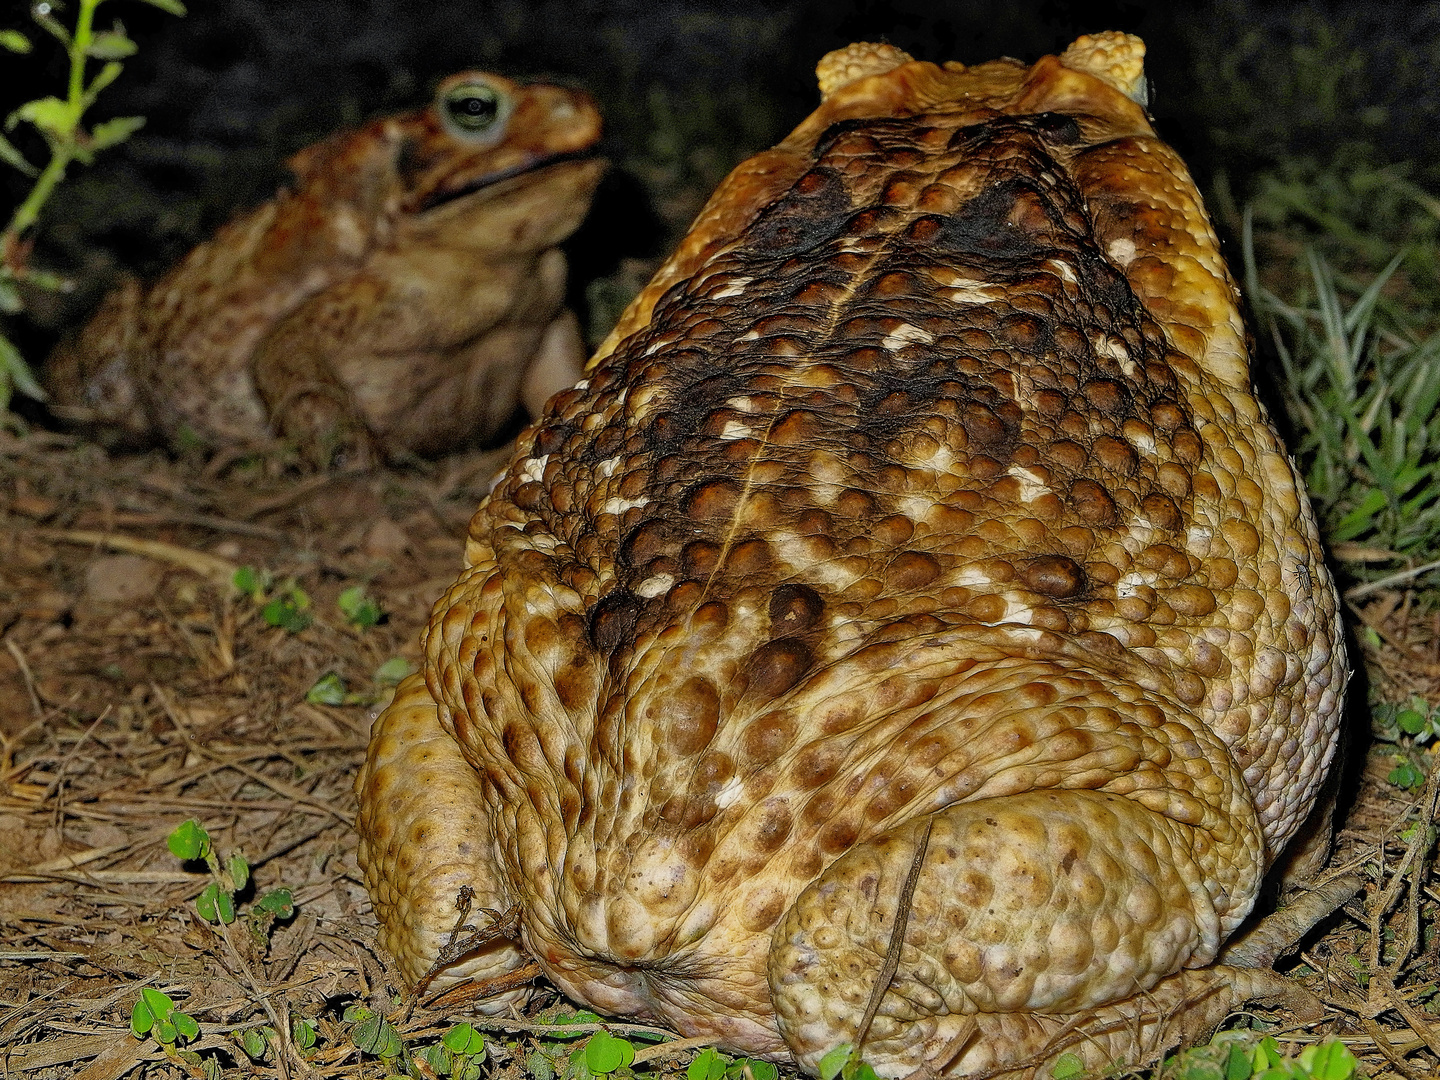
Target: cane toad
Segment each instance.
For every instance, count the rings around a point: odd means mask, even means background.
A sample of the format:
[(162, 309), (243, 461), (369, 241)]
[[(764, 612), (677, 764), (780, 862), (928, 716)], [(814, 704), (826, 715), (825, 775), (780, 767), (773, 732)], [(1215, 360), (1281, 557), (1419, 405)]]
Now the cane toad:
[(131, 279), (110, 295), (78, 339), (56, 351), (48, 375), (58, 413), (115, 442), (144, 443), (159, 435), (176, 444), (238, 445), (284, 433), (322, 462), (340, 448), (429, 455), (494, 436), (522, 399), (534, 415), (547, 397), (578, 379), (584, 354), (575, 318), (563, 306), (567, 264), (558, 246), (583, 220), (605, 165), (590, 155), (600, 135), (599, 112), (583, 92), (542, 84), (521, 85), (492, 74), (466, 71), (443, 80), (432, 105), (420, 111), (380, 119), (307, 148), (290, 160), (295, 186), (227, 225), (149, 288)]
[[(1034, 63), (930, 64), (885, 45), (854, 45), (821, 60), (822, 105), (780, 144), (736, 169), (574, 387), (552, 399), (471, 523), (464, 573), (433, 610), (424, 663), (377, 722), (361, 778), (360, 853), (386, 945), (416, 981), (444, 945), (463, 883), (491, 910), (519, 909), (518, 938), (473, 951), (441, 972), (441, 980), (508, 972), (529, 957), (573, 1000), (814, 1070), (825, 1051), (863, 1036), (864, 1057), (884, 1076), (1046, 1071), (1062, 1051), (1098, 1066), (1153, 1051), (1171, 1014), (1220, 1016), (1280, 976), (1215, 963), (1221, 946), (1251, 910), (1261, 879), (1310, 813), (1333, 752), (1346, 673), (1333, 590), (1297, 474), (1252, 390), (1238, 296), (1191, 178), (1146, 120), (1141, 41), (1111, 32)], [(881, 975), (893, 935), (899, 947), (893, 977)], [(884, 991), (870, 1027), (862, 1019), (876, 985)]]

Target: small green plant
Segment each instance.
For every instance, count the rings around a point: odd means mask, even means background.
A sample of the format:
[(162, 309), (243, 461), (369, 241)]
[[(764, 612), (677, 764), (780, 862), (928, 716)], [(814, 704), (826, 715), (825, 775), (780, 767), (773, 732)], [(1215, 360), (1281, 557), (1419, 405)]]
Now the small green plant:
[[(637, 1049), (632, 1039), (614, 1035), (603, 1029), (590, 1033), (587, 1039), (585, 1030), (573, 1030), (576, 1026), (586, 1027), (599, 1024), (602, 1019), (594, 1012), (580, 1011), (572, 1014), (559, 1013), (545, 1021), (558, 1029), (542, 1035), (535, 1048), (524, 1057), (524, 1066), (532, 1080), (592, 1080), (596, 1078), (628, 1078), (634, 1075), (633, 1066)], [(636, 1035), (635, 1039), (654, 1042), (662, 1036)], [(576, 1045), (577, 1039), (585, 1039)], [(775, 1080), (771, 1077), (760, 1080)]]
[(343, 680), (335, 672), (329, 672), (316, 681), (307, 692), (305, 699), (307, 703), (337, 706), (352, 703), (349, 699), (353, 696), (347, 693)]
[(348, 1034), (352, 1044), (363, 1053), (379, 1058), (389, 1072), (408, 1072), (408, 1053), (398, 1032), (391, 1022), (381, 1013), (359, 1005), (350, 1005), (343, 1013), (343, 1020), (352, 1025)]
[(337, 599), (337, 607), (346, 621), (360, 629), (367, 629), (378, 624), (383, 616), (383, 611), (375, 600), (367, 596), (363, 586), (358, 585), (342, 590)]
[(378, 686), (383, 688), (396, 685), (409, 675), (414, 669), (410, 662), (404, 658), (396, 656), (382, 663), (374, 672), (373, 679)]
[(326, 672), (307, 691), (305, 699), (308, 703), (333, 706), (362, 705), (372, 704), (381, 698), (386, 690), (397, 684), (412, 672), (412, 665), (402, 657), (395, 657), (381, 664), (373, 674), (374, 689), (367, 691), (350, 691), (342, 677), (336, 672)]
[(134, 1034), (140, 1037), (151, 1034), (163, 1045), (172, 1049), (177, 1045), (195, 1040), (199, 1035), (199, 1024), (190, 1016), (176, 1008), (174, 1000), (163, 992), (147, 987), (143, 989), (132, 1010), (131, 1027)]
[[(91, 164), (96, 153), (122, 143), (144, 124), (143, 117), (116, 117), (85, 129), (81, 121), (100, 93), (123, 72), (122, 60), (134, 54), (137, 47), (117, 20), (109, 30), (95, 30), (95, 14), (102, 0), (79, 0), (73, 29), (57, 20), (54, 0), (40, 0), (31, 7), (32, 18), (40, 28), (60, 42), (68, 57), (66, 97), (46, 96), (24, 102), (6, 117), (5, 130), (12, 133), (21, 122), (32, 126), (48, 147), (49, 161), (38, 169), (10, 139), (0, 135), (0, 159), (34, 181), (30, 191), (13, 213), (0, 238), (0, 313), (14, 315), (24, 309), (19, 284), (57, 292), (69, 286), (63, 278), (31, 267), (28, 262), (31, 246), (28, 235), (44, 206), (72, 163)], [(8, 408), (14, 389), (37, 400), (45, 397), (28, 365), (9, 338), (0, 333), (0, 412)], [(28, 37), (16, 29), (0, 31), (0, 47), (12, 53), (27, 53), (34, 47)], [(178, 17), (186, 14), (181, 0), (143, 0)], [(87, 68), (92, 60), (102, 64), (92, 77)]]
[(1371, 705), (1371, 731), (1377, 739), (1387, 742), (1401, 742), (1408, 737), (1416, 745), (1422, 746), (1433, 740), (1440, 732), (1440, 710), (1432, 709), (1428, 702), (1418, 696), (1413, 696), (1406, 702), (1377, 702)]
[[(242, 1030), (234, 1035), (243, 1051), (255, 1062), (270, 1061), (274, 1056), (279, 1039), (276, 1029), (268, 1024)], [(292, 1017), (291, 1024), (292, 1041), (296, 1049), (307, 1058), (313, 1056), (317, 1041), (317, 1027), (314, 1021), (301, 1017)]]
[(313, 617), (310, 612), (311, 602), (308, 595), (293, 578), (276, 584), (272, 575), (267, 571), (243, 565), (233, 574), (232, 583), (237, 590), (250, 597), (261, 608), (261, 616), (268, 625), (283, 629), (290, 633), (299, 633), (311, 625)]
[(1388, 782), (1409, 791), (1416, 790), (1424, 786), (1426, 779), (1426, 774), (1418, 765), (1405, 755), (1395, 755), (1393, 758), (1395, 765), (1386, 777)]
[(199, 1024), (192, 1016), (178, 1009), (170, 996), (156, 989), (145, 986), (132, 1009), (131, 1030), (137, 1038), (152, 1036), (166, 1055), (177, 1064), (190, 1067), (190, 1072), (196, 1070), (208, 1080), (220, 1080), (223, 1071), (217, 1055), (206, 1056), (193, 1051), (180, 1048), (200, 1036)]
[(1333, 1039), (1305, 1047), (1294, 1058), (1283, 1054), (1276, 1040), (1269, 1035), (1255, 1042), (1253, 1033), (1238, 1031), (1219, 1032), (1208, 1045), (1193, 1048), (1167, 1060), (1160, 1072), (1160, 1080), (1349, 1080), (1361, 1076), (1356, 1058), (1340, 1041)]
[(439, 1042), (425, 1048), (417, 1053), (416, 1057), (424, 1061), (437, 1076), (451, 1076), (456, 1080), (477, 1080), (481, 1074), (481, 1066), (486, 1058), (486, 1037), (467, 1023), (460, 1023), (449, 1029)]
[[(167, 845), (173, 854), (183, 861), (204, 861), (212, 877), (195, 902), (197, 913), (209, 923), (228, 926), (236, 920), (235, 897), (250, 882), (249, 864), (241, 852), (235, 851), (222, 863), (207, 832), (197, 820), (189, 819), (176, 828), (167, 839)], [(289, 889), (277, 888), (257, 898), (247, 918), (252, 932), (260, 941), (266, 939), (275, 922), (290, 918), (294, 913), (293, 897)]]
[(1051, 1071), (1052, 1080), (1075, 1080), (1083, 1075), (1085, 1071), (1082, 1059), (1076, 1054), (1067, 1052), (1058, 1057)]
[(687, 1067), (686, 1080), (745, 1080), (747, 1073), (751, 1080), (778, 1080), (779, 1068), (770, 1062), (747, 1058), (732, 1059), (712, 1048), (707, 1048), (696, 1055)]
[(857, 1054), (852, 1044), (844, 1043), (833, 1048), (824, 1055), (818, 1064), (818, 1069), (821, 1080), (867, 1080), (878, 1080), (875, 1070)]
[(607, 1076), (618, 1073), (627, 1074), (635, 1056), (636, 1048), (629, 1040), (612, 1035), (602, 1029), (591, 1035), (584, 1045), (584, 1063), (591, 1076)]
[(1385, 742), (1400, 744), (1398, 751), (1392, 754), (1393, 766), (1387, 777), (1388, 782), (1408, 790), (1414, 790), (1423, 786), (1426, 780), (1426, 769), (1422, 763), (1425, 755), (1416, 750), (1435, 739), (1440, 733), (1440, 710), (1433, 709), (1423, 698), (1413, 695), (1408, 702), (1401, 703), (1380, 701), (1371, 703), (1371, 730), (1376, 739)]

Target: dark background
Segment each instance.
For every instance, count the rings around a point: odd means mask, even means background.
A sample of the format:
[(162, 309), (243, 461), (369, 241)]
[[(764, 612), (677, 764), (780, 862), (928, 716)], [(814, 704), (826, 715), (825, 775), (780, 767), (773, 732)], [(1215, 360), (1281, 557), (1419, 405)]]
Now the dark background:
[[(145, 115), (145, 130), (89, 168), (77, 166), (42, 218), (36, 263), (72, 275), (78, 287), (66, 298), (35, 297), (31, 319), (15, 329), (28, 356), (42, 356), (61, 328), (82, 318), (121, 269), (156, 275), (238, 209), (266, 199), (282, 181), (284, 157), (343, 125), (422, 104), (440, 76), (470, 66), (555, 79), (588, 87), (607, 115), (609, 153), (616, 164), (590, 223), (571, 245), (578, 303), (590, 300), (590, 333), (599, 333), (652, 263), (670, 247), (713, 186), (736, 161), (780, 138), (816, 104), (813, 64), (825, 51), (853, 40), (889, 40), (922, 59), (982, 62), (1005, 54), (1027, 60), (1062, 49), (1079, 33), (1120, 28), (1144, 37), (1156, 124), (1194, 169), (1224, 231), (1236, 228), (1239, 208), (1262, 177), (1359, 161), (1381, 166), (1404, 161), (1410, 177), (1435, 190), (1432, 162), (1440, 161), (1440, 4), (1262, 4), (1247, 0), (1182, 5), (1170, 3), (823, 2), (759, 3), (752, 0), (498, 0), (420, 4), (383, 0), (197, 0), (182, 20), (134, 0), (111, 0), (100, 7), (100, 27), (118, 17), (141, 48), (92, 116)], [(0, 20), (40, 38), (35, 54), (2, 62), (22, 77), (9, 82), (5, 109), (63, 86), (63, 56), (14, 3)], [(8, 193), (18, 198), (26, 186), (11, 174)], [(22, 141), (36, 162), (42, 148)]]

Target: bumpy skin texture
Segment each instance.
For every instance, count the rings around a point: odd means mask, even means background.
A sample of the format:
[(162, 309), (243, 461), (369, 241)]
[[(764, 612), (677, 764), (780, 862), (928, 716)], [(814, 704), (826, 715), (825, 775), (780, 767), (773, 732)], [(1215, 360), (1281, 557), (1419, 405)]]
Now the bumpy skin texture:
[[(360, 785), (362, 857), (387, 946), (417, 979), (454, 918), (450, 898), (416, 890), (420, 866), (482, 882), (491, 907), (521, 907), (522, 940), (484, 960), (495, 971), (533, 957), (564, 992), (603, 1011), (656, 1021), (750, 1054), (790, 1055), (812, 1071), (825, 1050), (853, 1039), (896, 926), (897, 898), (930, 826), (898, 965), (864, 1048), (882, 1075), (1041, 1070), (1067, 1049), (1095, 1065), (1140, 1057), (1273, 987), (1267, 973), (1212, 967), (1219, 947), (1251, 909), (1261, 877), (1308, 815), (1334, 749), (1345, 672), (1333, 589), (1295, 472), (1251, 389), (1238, 298), (1191, 180), (1145, 119), (1139, 39), (1107, 33), (1037, 62), (935, 67), (886, 46), (852, 46), (821, 61), (822, 106), (780, 145), (738, 167), (573, 389), (554, 398), (471, 525), (465, 573), (434, 609), (423, 673), (380, 720)], [(405, 756), (417, 738), (467, 786), (445, 794)]]
[(521, 85), (487, 73), (463, 72), (443, 81), (431, 106), (333, 136), (293, 157), (294, 188), (232, 222), (147, 289), (131, 279), (109, 296), (88, 326), (53, 356), (46, 375), (59, 413), (114, 443), (142, 444), (157, 438), (227, 447), (286, 434), (323, 462), (337, 450), (432, 454), (493, 437), (523, 399), (534, 415), (547, 397), (577, 380), (585, 356), (575, 319), (563, 306), (567, 265), (557, 246), (582, 222), (605, 165), (585, 157), (600, 137), (599, 112), (584, 93), (543, 84)]

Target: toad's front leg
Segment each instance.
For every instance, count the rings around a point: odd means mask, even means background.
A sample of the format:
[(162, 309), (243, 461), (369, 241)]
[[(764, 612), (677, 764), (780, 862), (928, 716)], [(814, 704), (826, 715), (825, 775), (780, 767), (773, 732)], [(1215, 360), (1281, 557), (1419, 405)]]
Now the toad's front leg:
[(890, 946), (903, 886), (922, 843), (925, 847), (904, 929), (899, 964), (863, 1044), (865, 1058), (884, 1075), (903, 1076), (924, 1065), (958, 1076), (1024, 1062), (1037, 1065), (1068, 1050), (1101, 1067), (1120, 1057), (1135, 1061), (1160, 1024), (1180, 1008), (1201, 1008), (1206, 1023), (1216, 1024), (1253, 979), (1217, 980), (1213, 971), (1181, 971), (1210, 964), (1238, 914), (1231, 896), (1253, 895), (1257, 853), (1247, 844), (1228, 852), (1205, 832), (1125, 797), (1089, 790), (1047, 790), (981, 800), (945, 808), (927, 819), (912, 820), (851, 849), (804, 891), (775, 930), (770, 955), (771, 990), (781, 1031), (802, 1064), (813, 1070), (824, 1052), (853, 1041)]
[[(511, 903), (492, 850), (492, 834), (478, 774), (462, 755), (454, 737), (440, 725), (438, 709), (421, 674), (404, 679), (391, 703), (375, 723), (367, 760), (355, 784), (359, 800), (359, 858), (380, 922), (380, 941), (399, 962), (408, 983), (415, 985), (436, 961), (457, 923), (456, 897), (465, 886), (473, 890), (475, 907), (503, 911)], [(519, 950), (507, 941), (497, 941), (447, 967), (431, 984), (437, 989), (466, 979), (483, 979), (509, 972), (524, 963)], [(481, 1011), (496, 1012), (526, 995), (522, 990), (486, 1000)]]

